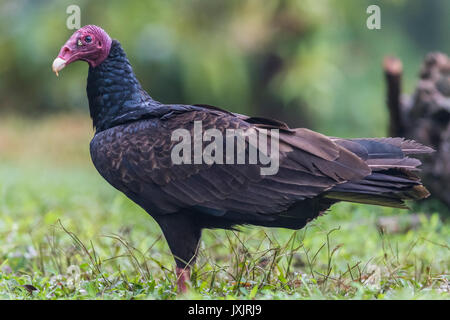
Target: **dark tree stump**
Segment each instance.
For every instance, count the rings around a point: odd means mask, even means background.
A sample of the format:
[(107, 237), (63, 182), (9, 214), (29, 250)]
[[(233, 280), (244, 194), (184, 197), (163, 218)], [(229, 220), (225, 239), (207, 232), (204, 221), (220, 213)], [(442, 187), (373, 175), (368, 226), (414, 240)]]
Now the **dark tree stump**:
[(402, 65), (400, 60), (392, 57), (384, 58), (384, 69), (387, 87), (387, 103), (390, 115), (389, 134), (393, 136), (402, 136), (409, 139), (413, 139), (419, 142), (434, 148), (437, 152), (422, 158), (423, 163), (421, 175), (425, 185), (434, 197), (438, 198), (450, 208), (450, 59), (444, 53), (431, 53), (426, 56), (420, 73), (420, 77), (415, 92), (410, 96), (401, 96), (401, 87)]

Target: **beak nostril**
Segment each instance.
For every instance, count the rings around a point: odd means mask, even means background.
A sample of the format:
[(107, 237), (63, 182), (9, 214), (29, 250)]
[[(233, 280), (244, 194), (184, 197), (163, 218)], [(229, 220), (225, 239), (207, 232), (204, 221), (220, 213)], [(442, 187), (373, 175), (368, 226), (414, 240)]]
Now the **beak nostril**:
[(70, 57), (72, 53), (72, 51), (68, 46), (64, 46), (61, 50), (58, 56), (59, 57), (67, 61)]

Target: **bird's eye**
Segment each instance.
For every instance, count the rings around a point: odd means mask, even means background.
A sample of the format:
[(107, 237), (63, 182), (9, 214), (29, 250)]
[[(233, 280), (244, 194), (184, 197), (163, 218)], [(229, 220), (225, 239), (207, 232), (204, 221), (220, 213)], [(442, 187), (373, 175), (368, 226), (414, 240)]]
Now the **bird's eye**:
[(90, 43), (92, 40), (91, 36), (86, 36), (84, 40), (85, 40), (86, 43)]

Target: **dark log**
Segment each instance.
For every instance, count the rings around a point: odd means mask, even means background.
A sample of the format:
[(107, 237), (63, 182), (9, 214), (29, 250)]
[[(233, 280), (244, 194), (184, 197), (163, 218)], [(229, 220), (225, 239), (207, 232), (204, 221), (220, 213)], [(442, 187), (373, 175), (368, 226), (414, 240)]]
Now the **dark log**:
[(426, 56), (420, 72), (420, 77), (415, 91), (411, 96), (401, 97), (401, 62), (394, 58), (386, 58), (384, 62), (384, 69), (387, 86), (387, 104), (390, 115), (390, 125), (389, 130), (391, 135), (413, 139), (423, 144), (433, 147), (437, 152), (423, 158), (422, 176), (425, 185), (434, 197), (438, 198), (450, 208), (450, 193), (449, 189), (450, 183), (450, 59), (443, 53), (431, 53)]

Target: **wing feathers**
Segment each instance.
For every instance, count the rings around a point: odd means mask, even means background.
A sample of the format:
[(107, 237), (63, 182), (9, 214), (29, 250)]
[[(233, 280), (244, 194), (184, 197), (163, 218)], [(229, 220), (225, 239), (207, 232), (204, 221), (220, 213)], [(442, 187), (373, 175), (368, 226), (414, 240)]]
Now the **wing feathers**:
[[(415, 142), (397, 138), (367, 139), (350, 139), (330, 138), (305, 128), (291, 129), (283, 122), (262, 118), (252, 118), (227, 112), (211, 106), (192, 106), (188, 108), (177, 108), (177, 112), (162, 114), (156, 117), (117, 126), (97, 133), (91, 143), (91, 155), (97, 169), (113, 186), (122, 191), (148, 211), (157, 214), (167, 214), (190, 208), (212, 216), (235, 220), (240, 223), (264, 221), (293, 226), (303, 226), (307, 220), (316, 216), (334, 203), (341, 200), (404, 207), (402, 199), (423, 197), (427, 194), (417, 177), (410, 173), (420, 165), (420, 160), (404, 156), (408, 154), (428, 153), (431, 149)], [(174, 165), (171, 160), (171, 150), (177, 141), (170, 141), (173, 130), (183, 128), (193, 133), (194, 121), (202, 121), (203, 130), (214, 128), (224, 133), (227, 128), (248, 130), (279, 129), (280, 158), (278, 174), (270, 176), (262, 176), (260, 164), (211, 164), (192, 164)], [(300, 208), (310, 211), (307, 215)]]

